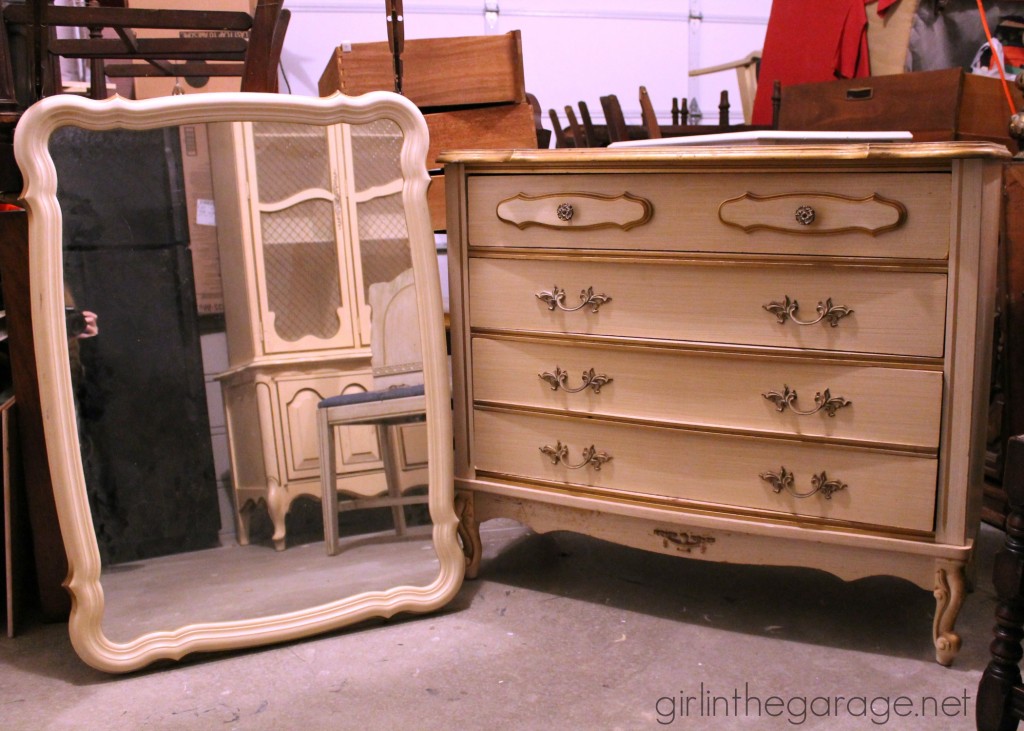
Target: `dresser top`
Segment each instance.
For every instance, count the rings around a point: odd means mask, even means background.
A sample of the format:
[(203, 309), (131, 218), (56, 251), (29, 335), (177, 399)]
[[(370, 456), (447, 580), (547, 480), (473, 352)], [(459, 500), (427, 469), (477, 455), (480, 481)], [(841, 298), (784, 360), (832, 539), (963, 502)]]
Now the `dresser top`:
[(832, 161), (836, 162), (937, 161), (968, 158), (1011, 159), (1011, 154), (1004, 146), (990, 142), (904, 142), (890, 143), (767, 145), (664, 146), (643, 148), (476, 149), (442, 151), (437, 161), (443, 163), (564, 166), (580, 167), (614, 164), (618, 166), (661, 164), (697, 164), (747, 163), (770, 164), (774, 162), (791, 163)]

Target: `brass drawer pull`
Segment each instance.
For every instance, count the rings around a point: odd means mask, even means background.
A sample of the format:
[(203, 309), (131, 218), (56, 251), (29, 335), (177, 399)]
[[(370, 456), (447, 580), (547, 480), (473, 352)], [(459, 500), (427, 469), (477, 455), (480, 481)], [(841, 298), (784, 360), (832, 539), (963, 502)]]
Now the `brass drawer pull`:
[(591, 368), (582, 373), (582, 385), (577, 388), (571, 388), (567, 385), (569, 373), (557, 366), (554, 372), (538, 373), (539, 378), (548, 383), (553, 391), (558, 391), (560, 388), (568, 393), (579, 393), (590, 387), (596, 395), (600, 392), (602, 387), (612, 382), (612, 378), (604, 374), (596, 374), (595, 369)]
[(574, 307), (565, 306), (566, 291), (556, 285), (549, 291), (543, 291), (534, 295), (539, 299), (547, 304), (550, 311), (557, 309), (567, 312), (574, 312), (590, 306), (592, 312), (597, 313), (601, 305), (608, 302), (613, 298), (603, 294), (595, 294), (592, 286), (582, 290), (579, 296), (580, 304)]
[(842, 397), (832, 397), (829, 387), (815, 394), (814, 401), (816, 405), (814, 409), (804, 411), (797, 408), (796, 401), (798, 397), (796, 391), (785, 385), (782, 393), (770, 391), (761, 395), (776, 405), (777, 411), (782, 412), (788, 407), (794, 413), (802, 416), (811, 415), (823, 410), (827, 413), (829, 417), (834, 417), (837, 410), (853, 403)]
[(556, 215), (559, 220), (566, 222), (571, 221), (575, 212), (572, 203), (560, 203), (556, 209)]
[(583, 461), (577, 464), (568, 463), (568, 447), (558, 441), (554, 447), (547, 445), (539, 448), (541, 452), (548, 456), (554, 465), (563, 464), (570, 469), (579, 469), (591, 465), (595, 471), (599, 471), (604, 463), (612, 460), (612, 456), (604, 452), (598, 452), (593, 445), (584, 449), (582, 455)]
[(823, 302), (819, 301), (816, 308), (818, 316), (815, 320), (800, 320), (797, 316), (799, 305), (797, 300), (791, 300), (787, 294), (782, 302), (774, 301), (762, 306), (765, 310), (775, 315), (780, 324), (784, 324), (788, 319), (801, 326), (807, 326), (816, 324), (826, 319), (832, 327), (836, 327), (841, 319), (849, 315), (853, 314), (853, 310), (844, 306), (834, 305), (830, 297)]
[(847, 485), (839, 480), (829, 480), (825, 471), (811, 477), (812, 490), (803, 493), (796, 491), (794, 486), (795, 478), (783, 465), (778, 472), (765, 472), (760, 475), (761, 479), (771, 484), (775, 493), (779, 493), (784, 489), (796, 498), (808, 498), (820, 492), (825, 499), (831, 499), (833, 493), (846, 489)]

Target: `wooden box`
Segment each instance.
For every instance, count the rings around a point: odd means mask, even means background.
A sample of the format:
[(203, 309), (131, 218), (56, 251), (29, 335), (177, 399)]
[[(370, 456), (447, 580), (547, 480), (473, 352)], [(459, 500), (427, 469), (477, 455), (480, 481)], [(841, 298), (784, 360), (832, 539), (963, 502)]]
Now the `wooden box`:
[[(526, 97), (520, 32), (513, 31), (502, 35), (406, 40), (402, 56), (403, 66), (402, 93), (422, 109), (479, 104), (516, 103), (526, 102)], [(350, 95), (357, 95), (376, 90), (394, 90), (394, 73), (391, 53), (386, 42), (352, 43), (335, 49), (318, 83), (320, 96), (327, 96), (337, 91)]]
[(525, 102), (517, 104), (506, 104), (425, 114), (430, 137), (427, 159), (427, 169), (440, 169), (441, 165), (435, 162), (442, 151), (456, 149), (537, 148), (536, 129), (531, 105)]
[[(537, 138), (533, 110), (526, 96), (520, 32), (514, 31), (502, 35), (406, 40), (403, 53), (403, 94), (424, 112), (430, 137), (426, 166), (437, 173), (441, 166), (435, 162), (442, 151), (458, 149), (537, 148)], [(335, 50), (319, 81), (319, 92), (323, 97), (339, 91), (349, 95), (359, 95), (370, 91), (394, 89), (393, 58), (386, 42), (348, 44)], [(428, 195), (432, 224), (435, 230), (446, 230), (443, 177), (434, 174)]]
[[(1009, 136), (1008, 125), (1011, 114), (1000, 79), (967, 74), (961, 69), (944, 69), (838, 81), (783, 86), (778, 128), (785, 130), (844, 131), (911, 131), (916, 141), (966, 140), (989, 140), (1004, 144), (1016, 153), (1018, 144)], [(1015, 108), (1019, 110), (1024, 101), (1019, 90), (1011, 83)]]

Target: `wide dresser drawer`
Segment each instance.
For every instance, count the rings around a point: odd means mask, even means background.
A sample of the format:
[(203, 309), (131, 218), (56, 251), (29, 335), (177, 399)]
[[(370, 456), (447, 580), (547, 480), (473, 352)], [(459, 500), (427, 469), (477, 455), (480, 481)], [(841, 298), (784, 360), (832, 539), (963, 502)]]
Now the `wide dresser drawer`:
[(943, 272), (877, 269), (868, 267), (682, 263), (555, 258), (487, 258), (469, 260), (470, 328), (481, 328), (810, 349), (907, 356), (939, 357), (943, 355), (947, 277)]
[(668, 174), (623, 174), (471, 176), (468, 181), (468, 240), (470, 247), (519, 247), (604, 249), (919, 259), (945, 260), (949, 252), (951, 183), (948, 173), (828, 173), (785, 172), (756, 174), (691, 172)]
[(938, 449), (942, 394), (942, 371), (863, 363), (846, 363), (681, 349), (599, 344), (554, 339), (477, 336), (472, 337), (473, 395), (475, 403), (528, 408), (709, 429), (818, 438), (930, 450)]
[(705, 507), (766, 511), (784, 516), (818, 519), (834, 523), (854, 523), (869, 527), (925, 532), (933, 529), (937, 460), (930, 457), (773, 439), (738, 437), (667, 428), (619, 424), (597, 420), (478, 409), (474, 412), (473, 436), (476, 473), (503, 479), (539, 481), (560, 489)]

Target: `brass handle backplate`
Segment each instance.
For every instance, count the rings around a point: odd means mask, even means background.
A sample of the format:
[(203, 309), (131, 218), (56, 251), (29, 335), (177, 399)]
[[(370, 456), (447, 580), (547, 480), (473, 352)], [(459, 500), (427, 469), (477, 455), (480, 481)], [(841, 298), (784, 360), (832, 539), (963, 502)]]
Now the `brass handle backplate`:
[(808, 498), (820, 492), (825, 499), (831, 499), (833, 493), (846, 489), (847, 485), (839, 480), (830, 480), (825, 471), (812, 476), (811, 481), (812, 489), (806, 492), (798, 492), (795, 487), (795, 479), (793, 474), (783, 465), (778, 473), (769, 471), (760, 474), (760, 478), (772, 485), (774, 492), (779, 493), (784, 489), (796, 498)]
[(557, 366), (555, 371), (539, 373), (538, 377), (548, 383), (553, 391), (563, 390), (569, 393), (578, 393), (590, 388), (595, 394), (599, 394), (602, 387), (612, 382), (612, 378), (604, 374), (597, 374), (593, 367), (582, 372), (582, 385), (577, 388), (569, 388), (568, 383), (569, 373)]
[(547, 445), (540, 447), (540, 451), (549, 457), (554, 465), (562, 464), (570, 469), (580, 469), (589, 465), (598, 472), (602, 465), (612, 460), (612, 456), (605, 452), (598, 452), (593, 445), (584, 449), (582, 455), (583, 461), (577, 464), (571, 464), (568, 460), (568, 447), (558, 441), (555, 446)]
[(792, 300), (787, 294), (782, 302), (774, 301), (763, 305), (763, 309), (775, 315), (780, 324), (784, 324), (788, 320), (792, 320), (795, 324), (803, 326), (813, 325), (825, 320), (833, 327), (838, 326), (840, 319), (850, 315), (855, 311), (847, 307), (833, 304), (832, 299), (828, 298), (823, 302), (819, 301), (816, 308), (817, 318), (810, 320), (800, 320), (797, 316), (799, 305), (797, 300)]
[(580, 304), (574, 307), (566, 307), (565, 302), (566, 292), (556, 285), (549, 291), (543, 291), (534, 295), (539, 299), (547, 304), (550, 311), (557, 309), (567, 312), (574, 312), (590, 306), (592, 312), (597, 313), (601, 305), (611, 301), (612, 297), (602, 294), (595, 294), (592, 286), (582, 290), (579, 294)]
[(801, 410), (795, 405), (798, 397), (796, 391), (785, 384), (783, 392), (770, 391), (761, 395), (776, 405), (777, 411), (782, 412), (788, 408), (796, 414), (805, 416), (812, 415), (821, 411), (825, 411), (829, 417), (834, 417), (837, 410), (853, 403), (842, 397), (833, 397), (827, 387), (824, 391), (816, 393), (814, 398), (815, 408), (810, 410)]

